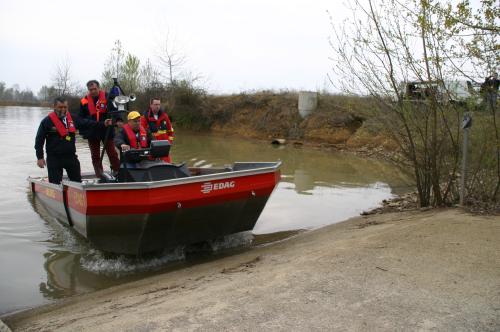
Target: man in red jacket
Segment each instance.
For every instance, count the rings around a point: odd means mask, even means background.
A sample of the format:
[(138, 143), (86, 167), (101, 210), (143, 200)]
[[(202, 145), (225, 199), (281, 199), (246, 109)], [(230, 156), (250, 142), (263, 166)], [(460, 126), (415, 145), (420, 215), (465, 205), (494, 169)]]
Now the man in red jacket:
[[(141, 119), (141, 125), (152, 133), (156, 140), (168, 140), (172, 144), (174, 137), (174, 130), (172, 126), (171, 122), (167, 114), (161, 107), (161, 102), (160, 98), (151, 98), (149, 109), (143, 114), (143, 116)], [(170, 156), (161, 158), (166, 162), (171, 163), (171, 159)]]
[[(100, 155), (100, 146), (101, 140), (104, 144), (104, 147), (110, 161), (111, 168), (115, 173), (118, 172), (120, 166), (120, 162), (116, 151), (113, 144), (114, 132), (111, 127), (106, 141), (106, 135), (107, 129), (100, 127), (95, 127), (87, 130), (79, 130), (83, 137), (83, 138), (87, 139), (92, 158), (92, 162), (96, 176), (100, 178), (103, 172), (103, 167)], [(100, 89), (99, 82), (95, 80), (87, 81), (88, 94), (81, 99), (79, 116), (84, 119), (93, 120), (99, 122), (104, 122), (108, 116), (108, 96), (104, 91)]]

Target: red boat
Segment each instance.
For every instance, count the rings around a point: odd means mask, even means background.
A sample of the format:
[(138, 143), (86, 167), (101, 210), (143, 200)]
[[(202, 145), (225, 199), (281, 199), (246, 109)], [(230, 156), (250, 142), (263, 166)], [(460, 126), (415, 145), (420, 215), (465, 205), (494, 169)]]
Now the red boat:
[[(46, 178), (28, 178), (34, 198), (40, 201), (50, 215), (73, 228), (97, 248), (107, 252), (138, 255), (184, 244), (191, 244), (218, 238), (225, 235), (252, 230), (268, 199), (280, 179), (280, 162), (237, 162), (232, 165), (221, 168), (200, 168), (169, 164), (158, 161), (143, 160), (132, 168), (124, 162), (117, 180), (102, 181), (89, 174), (83, 174), (82, 183), (65, 180), (59, 185), (49, 183)], [(138, 150), (142, 157), (149, 155), (149, 150)]]

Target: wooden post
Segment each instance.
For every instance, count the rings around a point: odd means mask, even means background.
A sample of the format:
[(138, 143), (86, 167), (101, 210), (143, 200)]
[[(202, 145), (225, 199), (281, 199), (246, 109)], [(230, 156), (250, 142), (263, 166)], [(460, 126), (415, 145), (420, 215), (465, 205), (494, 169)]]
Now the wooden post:
[(461, 174), (460, 189), (460, 205), (464, 207), (465, 201), (465, 189), (466, 183), (467, 163), (468, 141), (469, 130), (472, 125), (472, 117), (467, 112), (464, 116), (462, 124), (462, 129), (464, 130), (463, 139), (463, 143), (462, 166)]
[(462, 167), (461, 176), (460, 197), (460, 205), (464, 207), (465, 195), (466, 173), (467, 171), (467, 160), (468, 136), (469, 128), (464, 128), (463, 141), (463, 148)]

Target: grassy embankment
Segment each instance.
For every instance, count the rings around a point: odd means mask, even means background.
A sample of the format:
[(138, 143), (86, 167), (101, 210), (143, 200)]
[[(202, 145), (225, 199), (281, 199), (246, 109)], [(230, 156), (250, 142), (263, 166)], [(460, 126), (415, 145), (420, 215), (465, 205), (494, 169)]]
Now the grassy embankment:
[(338, 95), (318, 95), (318, 108), (303, 120), (298, 113), (298, 93), (294, 92), (275, 93), (271, 92), (257, 92), (250, 94), (244, 93), (235, 95), (219, 96), (186, 96), (178, 93), (173, 101), (174, 106), (170, 113), (177, 126), (192, 129), (205, 129), (213, 132), (267, 140), (281, 138), (296, 142), (318, 144), (335, 147), (352, 149), (381, 147), (388, 150), (394, 149), (395, 145), (384, 131), (383, 126), (376, 118), (369, 98), (353, 97)]
[[(206, 130), (217, 133), (267, 140), (278, 138), (288, 139), (289, 141), (354, 150), (361, 149), (380, 149), (391, 152), (399, 151), (398, 145), (392, 140), (390, 131), (387, 127), (387, 123), (397, 123), (396, 118), (392, 122), (390, 118), (394, 113), (377, 111), (371, 98), (340, 95), (318, 94), (318, 108), (303, 120), (298, 113), (298, 92), (272, 92), (268, 91), (221, 96), (209, 95), (189, 89), (181, 89), (176, 91), (170, 99), (169, 113), (176, 127), (199, 130)], [(495, 129), (491, 114), (485, 110), (481, 111), (480, 106), (475, 106), (473, 111), (474, 127), (470, 132), (469, 140), (472, 147), (494, 140)], [(457, 121), (461, 123), (463, 113), (468, 107), (460, 107), (458, 113), (451, 109), (444, 110), (449, 113), (449, 123), (456, 131)], [(477, 148), (471, 148), (471, 158), (481, 159), (481, 156), (473, 156)]]

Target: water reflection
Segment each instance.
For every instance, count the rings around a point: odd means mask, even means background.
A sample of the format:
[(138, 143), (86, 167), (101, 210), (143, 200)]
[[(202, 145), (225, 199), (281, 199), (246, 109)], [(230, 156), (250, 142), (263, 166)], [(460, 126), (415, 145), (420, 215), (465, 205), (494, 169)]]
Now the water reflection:
[(218, 166), (236, 161), (268, 161), (283, 160), (282, 171), (283, 179), (294, 178), (299, 178), (299, 189), (303, 184), (310, 187), (320, 183), (329, 186), (364, 186), (380, 182), (388, 183), (393, 191), (406, 191), (411, 184), (409, 178), (392, 165), (382, 161), (358, 157), (354, 155), (338, 152), (330, 152), (307, 147), (289, 145), (285, 146), (281, 145), (277, 147), (273, 145), (249, 140), (239, 140), (222, 137), (213, 137), (190, 132), (186, 133), (180, 132), (172, 151), (175, 162), (187, 161), (189, 165), (203, 166), (208, 164)]
[(39, 286), (40, 291), (47, 299), (58, 299), (87, 292), (96, 288), (93, 284), (87, 285), (87, 280), (97, 277), (93, 274), (81, 269), (78, 255), (65, 251), (51, 250), (43, 254), (45, 261), (44, 266), (47, 273), (47, 278), (46, 282), (41, 282)]
[(366, 186), (358, 186), (348, 187), (316, 184), (311, 188), (312, 181), (308, 183), (310, 190), (297, 190), (295, 183), (284, 180), (278, 186), (276, 195), (280, 195), (280, 199), (270, 200), (253, 230), (257, 234), (299, 229), (312, 229), (341, 221), (360, 214), (364, 210), (378, 206), (382, 200), (391, 197), (391, 188), (385, 183), (376, 183)]
[(295, 191), (300, 194), (311, 195), (312, 195), (312, 192), (307, 192), (309, 191), (313, 189), (314, 189), (314, 182), (311, 175), (305, 171), (301, 169), (296, 169), (294, 172), (294, 177)]
[(110, 287), (114, 285), (139, 279), (149, 275), (167, 266), (169, 263), (182, 261), (183, 255), (182, 250), (178, 255), (175, 250), (170, 253), (166, 253), (159, 255), (141, 258), (131, 257), (120, 255), (108, 256), (103, 253), (93, 249), (89, 249), (89, 251), (84, 253), (77, 253), (60, 250), (50, 250), (44, 254), (45, 261), (44, 265), (46, 273), (46, 281), (39, 283), (39, 291), (48, 299), (58, 299), (99, 289)]

